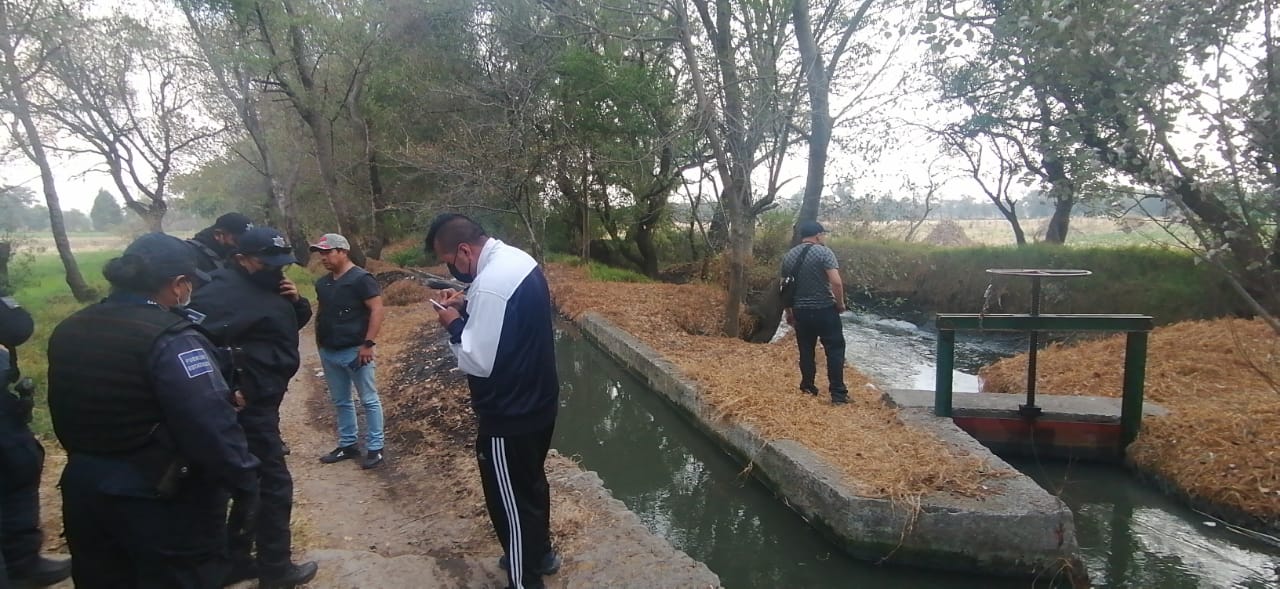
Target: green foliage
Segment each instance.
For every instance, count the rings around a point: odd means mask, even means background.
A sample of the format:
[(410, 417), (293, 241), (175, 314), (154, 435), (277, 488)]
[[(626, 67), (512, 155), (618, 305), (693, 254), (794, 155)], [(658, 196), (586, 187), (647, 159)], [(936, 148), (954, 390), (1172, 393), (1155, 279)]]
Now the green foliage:
[(1030, 280), (991, 276), (984, 271), (989, 268), (1075, 268), (1093, 271), (1089, 277), (1045, 281), (1043, 311), (1062, 313), (1140, 313), (1153, 315), (1159, 323), (1220, 316), (1235, 311), (1228, 303), (1235, 300), (1219, 275), (1198, 263), (1185, 251), (1153, 247), (1114, 247), (1065, 248), (1051, 245), (941, 248), (916, 243), (858, 241), (833, 238), (829, 243), (840, 261), (847, 291), (855, 297), (906, 299), (914, 305), (933, 312), (978, 312), (982, 309), (984, 292), (990, 283), (1005, 291), (1002, 310), (989, 312), (1027, 312)]
[(89, 215), (95, 231), (107, 231), (121, 225), (124, 221), (123, 211), (113, 195), (108, 190), (100, 190), (94, 201)]
[(588, 275), (592, 280), (604, 282), (617, 282), (640, 283), (652, 282), (652, 280), (644, 275), (631, 270), (614, 267), (592, 262), (588, 264)]
[(387, 256), (387, 260), (397, 265), (404, 267), (423, 267), (429, 265), (425, 251), (418, 247), (413, 247), (397, 251)]
[(36, 195), (31, 189), (24, 186), (1, 186), (0, 191), (0, 233), (13, 233), (23, 231), (38, 231), (47, 229), (49, 225), (48, 209), (38, 203)]
[(90, 232), (94, 230), (93, 223), (89, 216), (77, 209), (63, 211), (63, 219), (67, 232), (80, 233)]
[(583, 263), (582, 257), (571, 254), (559, 252), (548, 253), (544, 261), (549, 264), (558, 264), (572, 266), (581, 266)]
[[(51, 439), (52, 431), (45, 400), (47, 364), (46, 352), (48, 339), (54, 327), (62, 320), (84, 306), (73, 297), (65, 281), (65, 272), (57, 255), (42, 255), (34, 257), (23, 280), (19, 284), (14, 296), (32, 315), (35, 322), (35, 330), (31, 339), (19, 348), (20, 368), (24, 376), (28, 376), (36, 381), (38, 390), (36, 408), (32, 426), (37, 434)], [(101, 273), (102, 266), (119, 252), (113, 251), (82, 252), (76, 256), (88, 285), (102, 293), (107, 291), (107, 284)]]
[(773, 263), (780, 262), (781, 258), (789, 249), (796, 218), (794, 212), (787, 210), (772, 210), (761, 215), (757, 222), (756, 237), (753, 250), (756, 260), (762, 263)]

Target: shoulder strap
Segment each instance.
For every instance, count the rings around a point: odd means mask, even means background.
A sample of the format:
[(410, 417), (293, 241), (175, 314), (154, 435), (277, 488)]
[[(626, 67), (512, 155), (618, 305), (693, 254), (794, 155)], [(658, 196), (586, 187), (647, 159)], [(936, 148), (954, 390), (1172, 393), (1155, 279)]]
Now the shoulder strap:
[(809, 242), (801, 252), (796, 262), (792, 267), (788, 275), (793, 279), (795, 279), (798, 271), (802, 267), (803, 263), (814, 244), (810, 243)]

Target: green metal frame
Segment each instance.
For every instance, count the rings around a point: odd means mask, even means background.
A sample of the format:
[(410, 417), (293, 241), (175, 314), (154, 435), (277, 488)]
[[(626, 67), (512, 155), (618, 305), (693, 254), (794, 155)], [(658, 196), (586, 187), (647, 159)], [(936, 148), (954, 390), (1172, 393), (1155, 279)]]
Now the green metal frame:
[(1034, 316), (1023, 314), (982, 315), (974, 314), (938, 314), (936, 324), (939, 332), (937, 342), (937, 367), (935, 383), (935, 416), (952, 417), (954, 353), (956, 331), (1103, 331), (1127, 333), (1121, 412), (1122, 442), (1126, 447), (1136, 438), (1141, 425), (1143, 402), (1148, 334), (1155, 327), (1152, 317), (1144, 315), (1090, 314), (1043, 314)]

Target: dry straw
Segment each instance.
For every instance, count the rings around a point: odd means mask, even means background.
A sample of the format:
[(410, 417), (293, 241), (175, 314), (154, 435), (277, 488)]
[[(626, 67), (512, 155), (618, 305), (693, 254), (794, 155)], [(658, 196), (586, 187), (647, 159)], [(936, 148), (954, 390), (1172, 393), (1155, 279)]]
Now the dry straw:
[[(1150, 337), (1145, 397), (1171, 410), (1169, 416), (1145, 418), (1139, 439), (1131, 449), (1131, 458), (1139, 467), (1175, 484), (1193, 499), (1246, 512), (1273, 529), (1280, 524), (1280, 385), (1280, 340), (1263, 322), (1235, 319), (1181, 323), (1157, 329)], [(1049, 394), (1120, 396), (1125, 345), (1123, 335), (1067, 347), (1054, 345), (1040, 353), (1038, 362), (1039, 388)], [(981, 371), (986, 390), (1021, 394), (1025, 385), (1026, 357), (1020, 356), (999, 362)]]
[[(985, 494), (984, 481), (1006, 473), (991, 470), (985, 462), (922, 431), (905, 426), (860, 373), (847, 367), (845, 376), (854, 403), (834, 408), (825, 396), (811, 397), (798, 391), (797, 352), (792, 343), (752, 344), (738, 339), (706, 335), (718, 332), (722, 319), (723, 290), (707, 285), (648, 284), (591, 282), (579, 268), (555, 265), (549, 270), (555, 302), (563, 313), (575, 318), (586, 312), (595, 312), (652, 346), (700, 385), (702, 396), (725, 417), (753, 426), (768, 439), (792, 439), (806, 446), (838, 468), (859, 494), (915, 504), (921, 495), (938, 492), (974, 497)], [(817, 366), (825, 365), (820, 353)]]

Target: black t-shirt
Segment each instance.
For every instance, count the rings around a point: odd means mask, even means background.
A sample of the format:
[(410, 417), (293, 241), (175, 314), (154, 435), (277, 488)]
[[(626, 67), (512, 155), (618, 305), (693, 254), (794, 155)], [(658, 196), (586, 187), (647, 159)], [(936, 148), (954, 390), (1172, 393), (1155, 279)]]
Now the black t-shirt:
[(317, 321), (317, 342), (320, 347), (331, 349), (341, 349), (361, 345), (365, 339), (369, 324), (370, 312), (365, 302), (369, 299), (380, 295), (380, 287), (371, 274), (359, 267), (354, 267), (335, 280), (331, 273), (317, 280), (315, 285), (319, 310)]

